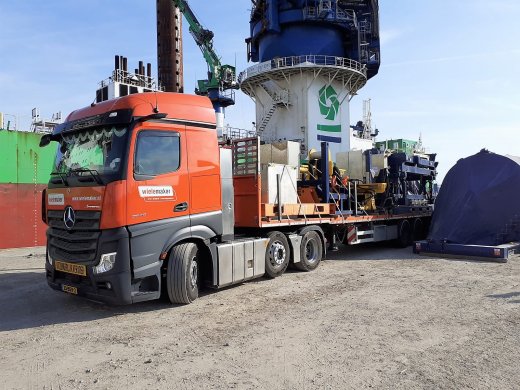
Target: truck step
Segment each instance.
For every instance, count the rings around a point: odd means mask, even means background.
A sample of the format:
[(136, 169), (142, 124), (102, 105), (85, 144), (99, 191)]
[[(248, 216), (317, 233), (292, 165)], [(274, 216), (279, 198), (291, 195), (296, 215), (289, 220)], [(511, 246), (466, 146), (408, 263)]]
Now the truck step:
[(160, 297), (160, 291), (136, 291), (131, 294), (133, 303), (146, 301), (150, 300), (157, 299)]

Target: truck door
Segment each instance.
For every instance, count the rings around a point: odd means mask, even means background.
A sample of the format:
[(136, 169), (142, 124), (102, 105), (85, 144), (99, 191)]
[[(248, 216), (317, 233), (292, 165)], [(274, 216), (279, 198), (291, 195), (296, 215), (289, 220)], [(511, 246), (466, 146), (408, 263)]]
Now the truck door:
[[(223, 228), (221, 190), (220, 163), (220, 154), (216, 130), (194, 125), (186, 124), (186, 133), (188, 153), (188, 167), (190, 179), (191, 201), (191, 221), (192, 233), (196, 235), (197, 229), (201, 229), (206, 232), (208, 227), (216, 235), (222, 234)], [(203, 237), (205, 233), (201, 233)]]
[(130, 149), (127, 183), (127, 217), (131, 239), (132, 258), (134, 262), (134, 269), (147, 266), (158, 261), (161, 251), (168, 240), (175, 234), (190, 233), (190, 192), (185, 131), (185, 127), (180, 125), (171, 126), (154, 123), (146, 123), (147, 127), (140, 128), (134, 133)]

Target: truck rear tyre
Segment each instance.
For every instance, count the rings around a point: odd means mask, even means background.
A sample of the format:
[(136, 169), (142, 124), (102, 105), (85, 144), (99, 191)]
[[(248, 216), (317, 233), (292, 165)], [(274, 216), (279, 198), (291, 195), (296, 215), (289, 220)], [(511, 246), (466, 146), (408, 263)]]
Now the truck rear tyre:
[(396, 242), (397, 246), (401, 248), (405, 248), (409, 246), (411, 242), (411, 229), (410, 222), (407, 220), (403, 220), (399, 222), (398, 227), (398, 237)]
[(283, 274), (288, 267), (291, 255), (289, 243), (285, 235), (276, 231), (268, 233), (269, 240), (265, 258), (265, 275), (270, 278), (275, 278)]
[(316, 231), (307, 231), (303, 236), (301, 241), (300, 252), (300, 262), (294, 264), (294, 267), (299, 270), (307, 272), (311, 271), (317, 268), (322, 259), (323, 253), (322, 241), (319, 235)]
[(424, 239), (425, 234), (425, 230), (423, 222), (420, 218), (416, 218), (414, 221), (413, 225), (412, 236), (412, 242), (418, 241)]
[(199, 252), (197, 245), (193, 243), (184, 243), (174, 247), (170, 254), (167, 270), (167, 289), (170, 302), (180, 304), (189, 304), (198, 298), (200, 279), (199, 275), (200, 265), (198, 258)]

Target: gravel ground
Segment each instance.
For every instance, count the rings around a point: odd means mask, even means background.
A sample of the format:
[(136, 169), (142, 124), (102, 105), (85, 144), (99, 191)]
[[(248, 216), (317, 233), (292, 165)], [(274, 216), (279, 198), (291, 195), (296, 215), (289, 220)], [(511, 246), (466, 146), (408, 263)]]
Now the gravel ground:
[(413, 256), (411, 249), (399, 250), (376, 245), (344, 249), (334, 253), (313, 273), (289, 272), (275, 280), (261, 280), (222, 290), (208, 292), (190, 306), (172, 306), (161, 300), (127, 307), (108, 307), (54, 291), (47, 287), (43, 268), (43, 248), (0, 251), (0, 389), (252, 389), (397, 389), (464, 389), (468, 388), (519, 389), (520, 382), (520, 259), (516, 256), (507, 264), (501, 264), (435, 259)]

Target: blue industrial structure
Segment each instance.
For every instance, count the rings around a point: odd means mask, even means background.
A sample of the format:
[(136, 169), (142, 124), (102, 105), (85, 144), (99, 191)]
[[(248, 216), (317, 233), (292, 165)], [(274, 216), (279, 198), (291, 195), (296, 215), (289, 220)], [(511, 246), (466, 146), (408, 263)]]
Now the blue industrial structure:
[(379, 13), (378, 0), (252, 0), (253, 6), (250, 23), (251, 35), (246, 41), (248, 45), (248, 60), (255, 62), (264, 62), (283, 57), (290, 57), (310, 55), (320, 55), (347, 58), (366, 65), (368, 79), (378, 74), (380, 63)]

